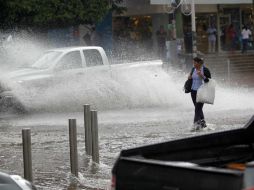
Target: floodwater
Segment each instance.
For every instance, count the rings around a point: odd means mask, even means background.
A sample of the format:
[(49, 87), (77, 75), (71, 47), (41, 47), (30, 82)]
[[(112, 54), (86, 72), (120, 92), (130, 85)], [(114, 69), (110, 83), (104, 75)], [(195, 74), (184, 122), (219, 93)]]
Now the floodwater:
[[(140, 69), (138, 75), (127, 72), (125, 75), (118, 76), (117, 80), (112, 80), (108, 78), (104, 80), (99, 80), (99, 87), (94, 85), (88, 86), (92, 95), (87, 99), (82, 96), (75, 96), (75, 103), (56, 104), (56, 106), (63, 105), (62, 109), (52, 109), (55, 105), (51, 98), (47, 103), (47, 98), (43, 98), (44, 102), (35, 104), (33, 108), (40, 107), (35, 111), (22, 115), (7, 113), (1, 115), (0, 122), (1, 147), (0, 152), (0, 171), (23, 176), (23, 161), (21, 132), (23, 128), (31, 128), (34, 185), (43, 190), (60, 189), (107, 189), (110, 182), (110, 171), (119, 152), (123, 149), (190, 136), (216, 132), (241, 127), (250, 119), (254, 112), (254, 103), (253, 98), (254, 90), (241, 87), (230, 88), (217, 82), (215, 104), (203, 106), (208, 126), (206, 130), (198, 132), (189, 132), (193, 119), (193, 107), (190, 96), (182, 91), (182, 86), (187, 75), (178, 70), (170, 69), (167, 74), (161, 69), (154, 70), (146, 69)], [(99, 150), (100, 158), (100, 164), (93, 163), (85, 151), (83, 117), (82, 109), (84, 104), (90, 104), (92, 108), (98, 111)], [(74, 180), (70, 173), (68, 119), (77, 119), (79, 166), (79, 178)], [(59, 97), (53, 96), (60, 102), (66, 100), (68, 96), (63, 95)], [(70, 184), (74, 181), (78, 184), (75, 188)]]

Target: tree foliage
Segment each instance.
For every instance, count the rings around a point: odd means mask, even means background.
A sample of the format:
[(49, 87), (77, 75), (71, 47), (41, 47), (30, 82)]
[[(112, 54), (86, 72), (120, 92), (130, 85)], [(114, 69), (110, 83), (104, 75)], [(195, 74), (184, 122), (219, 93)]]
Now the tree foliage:
[(123, 0), (120, 0), (59, 0), (0, 0), (0, 10), (1, 8), (0, 18), (1, 28), (25, 27), (46, 28), (64, 27), (64, 26), (84, 24), (94, 24), (100, 21), (110, 10), (120, 12), (125, 10), (117, 5)]

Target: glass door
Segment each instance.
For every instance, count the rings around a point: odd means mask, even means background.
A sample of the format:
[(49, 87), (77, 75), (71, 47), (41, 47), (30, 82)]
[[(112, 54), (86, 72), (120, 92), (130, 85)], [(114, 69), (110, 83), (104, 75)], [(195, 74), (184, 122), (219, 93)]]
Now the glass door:
[(231, 22), (231, 17), (228, 13), (227, 15), (222, 14), (224, 15), (220, 15), (219, 23), (220, 31), (219, 29), (220, 45), (220, 49), (225, 51), (226, 50), (228, 49), (227, 44), (228, 43), (227, 34), (228, 27), (230, 26)]
[[(209, 26), (214, 25), (216, 28), (217, 24), (217, 14), (215, 13), (200, 13), (202, 14), (197, 14), (196, 23), (197, 42), (197, 49), (203, 53), (208, 53), (208, 34), (207, 29), (208, 31)], [(217, 28), (216, 29), (217, 31)], [(217, 45), (216, 46), (217, 48)]]

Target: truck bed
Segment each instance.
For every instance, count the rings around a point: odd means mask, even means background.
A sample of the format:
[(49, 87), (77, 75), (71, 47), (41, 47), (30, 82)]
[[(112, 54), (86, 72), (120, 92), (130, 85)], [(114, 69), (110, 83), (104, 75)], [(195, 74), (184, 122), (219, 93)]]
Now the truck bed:
[[(214, 133), (181, 139), (130, 149), (121, 151), (120, 155), (113, 168), (112, 173), (115, 178), (115, 190), (127, 189), (129, 190), (144, 189), (151, 189), (188, 190), (192, 189), (199, 190), (241, 190), (243, 186), (243, 180), (244, 164), (254, 160), (254, 115), (246, 125), (241, 128), (237, 129)], [(234, 168), (232, 165), (239, 166)]]

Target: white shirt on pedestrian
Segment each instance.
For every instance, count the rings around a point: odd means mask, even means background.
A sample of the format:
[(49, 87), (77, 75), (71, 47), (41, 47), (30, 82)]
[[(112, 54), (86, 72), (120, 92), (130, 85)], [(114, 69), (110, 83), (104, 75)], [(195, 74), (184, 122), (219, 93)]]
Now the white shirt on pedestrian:
[(247, 29), (243, 29), (242, 32), (242, 39), (249, 39), (249, 36), (252, 34), (250, 30), (249, 29), (245, 30)]
[(208, 40), (211, 41), (216, 41), (216, 32), (217, 32), (216, 28), (210, 27), (210, 29), (209, 27), (207, 31), (208, 35)]

